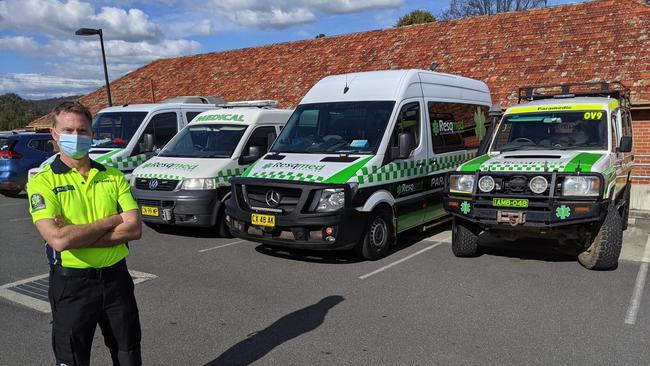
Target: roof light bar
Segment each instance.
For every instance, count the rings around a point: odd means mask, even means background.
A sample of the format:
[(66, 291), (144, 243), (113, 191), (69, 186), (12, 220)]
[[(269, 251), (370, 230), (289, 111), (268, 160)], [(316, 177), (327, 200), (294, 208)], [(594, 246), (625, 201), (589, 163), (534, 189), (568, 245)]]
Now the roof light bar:
[(277, 100), (252, 100), (248, 101), (239, 101), (220, 104), (217, 104), (218, 107), (227, 108), (246, 107), (269, 108), (277, 108), (278, 104), (279, 104)]

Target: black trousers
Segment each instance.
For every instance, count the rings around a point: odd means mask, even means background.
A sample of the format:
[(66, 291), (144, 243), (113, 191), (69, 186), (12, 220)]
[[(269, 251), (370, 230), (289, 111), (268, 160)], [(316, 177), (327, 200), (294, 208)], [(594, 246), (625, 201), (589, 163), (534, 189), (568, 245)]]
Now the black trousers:
[(124, 260), (103, 270), (78, 270), (53, 266), (50, 272), (49, 283), (49, 297), (53, 315), (52, 342), (57, 365), (78, 366), (89, 365), (91, 348), (96, 326), (99, 324), (114, 365), (141, 365), (141, 354), (140, 350), (141, 332), (138, 309), (134, 295), (134, 285)]

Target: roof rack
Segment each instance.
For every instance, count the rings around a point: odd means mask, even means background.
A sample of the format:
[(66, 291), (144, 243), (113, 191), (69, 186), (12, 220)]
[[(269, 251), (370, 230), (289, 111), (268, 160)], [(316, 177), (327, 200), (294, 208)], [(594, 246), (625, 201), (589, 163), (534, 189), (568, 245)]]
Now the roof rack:
[(518, 91), (518, 104), (523, 100), (530, 101), (542, 99), (557, 99), (577, 97), (609, 97), (618, 99), (622, 104), (630, 106), (630, 89), (626, 87), (618, 81), (612, 82), (590, 82), (574, 83), (556, 84), (528, 86), (520, 87)]
[(225, 100), (223, 98), (211, 96), (177, 96), (175, 97), (168, 98), (159, 102), (160, 103), (178, 103), (199, 104), (214, 104), (225, 103)]
[(273, 108), (277, 108), (278, 104), (279, 104), (277, 100), (251, 100), (249, 101), (239, 101), (220, 104), (215, 105), (218, 107), (225, 108), (251, 107), (254, 108), (265, 108), (269, 109)]

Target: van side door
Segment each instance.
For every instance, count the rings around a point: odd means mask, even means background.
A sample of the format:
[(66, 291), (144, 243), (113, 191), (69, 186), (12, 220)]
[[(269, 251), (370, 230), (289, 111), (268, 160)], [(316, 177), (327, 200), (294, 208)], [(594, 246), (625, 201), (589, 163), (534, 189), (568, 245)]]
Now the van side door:
[(414, 141), (414, 149), (408, 158), (402, 159), (396, 158), (391, 161), (392, 168), (377, 177), (379, 181), (385, 180), (389, 182), (389, 189), (396, 201), (397, 225), (397, 231), (400, 232), (423, 224), (423, 206), (424, 202), (423, 195), (425, 187), (428, 141), (424, 138), (426, 130), (423, 121), (423, 105), (419, 99), (412, 99), (402, 102), (391, 136), (388, 148), (389, 153), (399, 147), (399, 135), (405, 133), (412, 134)]
[[(119, 163), (119, 169), (125, 171), (131, 171), (144, 162), (156, 154), (156, 151), (164, 147), (179, 130), (179, 115), (178, 111), (168, 110), (158, 112), (151, 117), (145, 128), (139, 138), (129, 158), (129, 162)], [(152, 139), (153, 144), (149, 147), (147, 139)]]
[(442, 205), (442, 198), (444, 194), (445, 173), (456, 169), (461, 164), (474, 157), (488, 128), (488, 107), (471, 104), (454, 103), (434, 101), (427, 101), (427, 110), (429, 134), (431, 143), (429, 153), (429, 171), (427, 177), (427, 194), (424, 198), (426, 209), (424, 215), (424, 222), (435, 220), (446, 215)]

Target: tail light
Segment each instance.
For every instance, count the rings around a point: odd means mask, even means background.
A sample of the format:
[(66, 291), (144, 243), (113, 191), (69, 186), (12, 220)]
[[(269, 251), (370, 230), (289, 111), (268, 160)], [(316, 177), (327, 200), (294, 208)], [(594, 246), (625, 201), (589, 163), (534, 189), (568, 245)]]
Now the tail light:
[(6, 150), (4, 151), (0, 151), (0, 159), (18, 159), (22, 158), (22, 154), (12, 150)]

